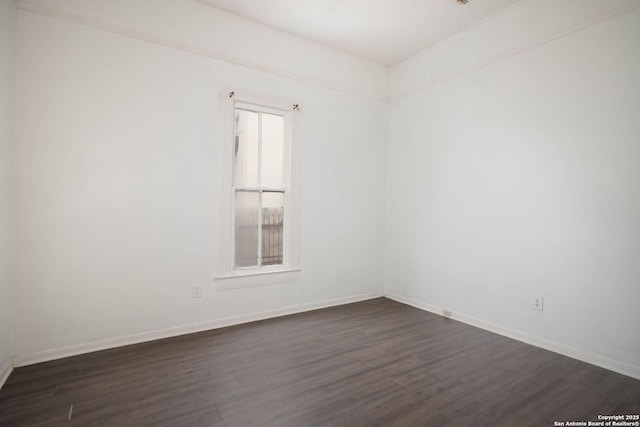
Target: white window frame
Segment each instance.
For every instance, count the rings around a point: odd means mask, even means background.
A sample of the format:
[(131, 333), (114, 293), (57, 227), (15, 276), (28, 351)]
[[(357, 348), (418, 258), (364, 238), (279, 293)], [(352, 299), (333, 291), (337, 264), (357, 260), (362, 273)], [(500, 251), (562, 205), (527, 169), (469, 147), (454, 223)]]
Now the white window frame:
[[(221, 205), (217, 271), (214, 275), (217, 290), (223, 290), (297, 281), (300, 272), (299, 229), (300, 147), (302, 139), (301, 130), (301, 112), (296, 103), (285, 100), (251, 94), (243, 91), (225, 88), (220, 95), (220, 111), (222, 130), (224, 173), (222, 194), (223, 198)], [(285, 197), (284, 208), (284, 244), (283, 264), (255, 267), (235, 268), (234, 228), (235, 224), (233, 174), (235, 130), (235, 107), (253, 109), (269, 113), (274, 113), (285, 116), (285, 151), (283, 160)]]

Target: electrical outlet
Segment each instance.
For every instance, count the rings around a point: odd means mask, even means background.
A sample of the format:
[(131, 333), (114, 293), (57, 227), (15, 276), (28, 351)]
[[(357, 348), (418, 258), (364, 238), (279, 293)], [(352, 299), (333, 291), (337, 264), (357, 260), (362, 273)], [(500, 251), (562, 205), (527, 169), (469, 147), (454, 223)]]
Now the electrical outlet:
[(193, 284), (192, 287), (192, 298), (201, 298), (202, 294), (202, 289), (200, 284)]
[(532, 295), (531, 300), (531, 309), (539, 311), (543, 311), (544, 299), (543, 297), (539, 296)]
[(451, 310), (445, 309), (443, 309), (442, 312), (443, 316), (451, 318), (452, 317), (452, 313)]

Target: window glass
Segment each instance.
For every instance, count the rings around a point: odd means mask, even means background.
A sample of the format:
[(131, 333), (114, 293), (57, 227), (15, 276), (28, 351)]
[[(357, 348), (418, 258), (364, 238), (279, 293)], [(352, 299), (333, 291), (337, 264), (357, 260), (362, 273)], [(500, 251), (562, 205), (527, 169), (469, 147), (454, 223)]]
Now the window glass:
[(262, 188), (280, 189), (283, 185), (283, 165), (284, 143), (284, 116), (262, 113), (261, 116), (261, 184)]
[(259, 230), (260, 192), (235, 191), (235, 198), (235, 268), (258, 266), (258, 244), (259, 240), (258, 233)]
[(262, 238), (261, 265), (277, 265), (283, 263), (284, 245), (284, 192), (262, 192)]
[(255, 112), (240, 109), (236, 109), (235, 114), (234, 169), (234, 186), (237, 188), (257, 188), (258, 184), (259, 139), (259, 114)]

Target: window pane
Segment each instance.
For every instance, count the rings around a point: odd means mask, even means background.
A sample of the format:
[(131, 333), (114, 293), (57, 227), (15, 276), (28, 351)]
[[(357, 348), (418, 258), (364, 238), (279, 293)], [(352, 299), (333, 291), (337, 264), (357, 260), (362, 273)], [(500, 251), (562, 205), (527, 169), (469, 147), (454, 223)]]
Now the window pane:
[(264, 192), (262, 195), (262, 265), (274, 265), (283, 263), (284, 221), (284, 193), (280, 192)]
[(237, 188), (256, 188), (258, 184), (258, 169), (259, 137), (258, 130), (259, 114), (254, 112), (236, 109), (235, 114), (236, 125), (235, 134), (234, 169), (234, 186)]
[(261, 182), (263, 188), (282, 188), (283, 184), (284, 124), (284, 117), (272, 114), (262, 113), (262, 141), (261, 154), (262, 158), (261, 167)]
[(249, 267), (258, 265), (258, 248), (259, 208), (259, 192), (249, 192), (237, 191), (235, 194), (235, 267)]

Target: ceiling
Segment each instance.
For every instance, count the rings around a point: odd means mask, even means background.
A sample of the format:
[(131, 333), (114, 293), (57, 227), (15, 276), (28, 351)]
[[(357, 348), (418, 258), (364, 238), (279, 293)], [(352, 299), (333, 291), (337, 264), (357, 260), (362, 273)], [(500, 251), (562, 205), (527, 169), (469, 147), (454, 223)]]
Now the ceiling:
[(458, 4), (456, 0), (198, 0), (204, 3), (234, 14), (337, 48), (388, 66), (399, 62), (428, 47), (522, 0), (471, 0), (465, 5)]

